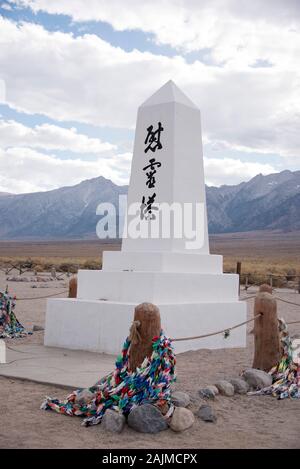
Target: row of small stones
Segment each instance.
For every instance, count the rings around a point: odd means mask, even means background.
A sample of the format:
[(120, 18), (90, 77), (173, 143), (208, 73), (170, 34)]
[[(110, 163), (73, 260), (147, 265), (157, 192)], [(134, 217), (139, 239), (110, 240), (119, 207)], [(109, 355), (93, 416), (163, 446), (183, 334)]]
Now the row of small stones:
[[(171, 398), (172, 406), (163, 416), (164, 412), (154, 405), (148, 404), (144, 404), (133, 409), (130, 413), (127, 420), (128, 426), (136, 431), (144, 433), (157, 433), (170, 427), (173, 431), (178, 432), (186, 430), (194, 424), (195, 420), (195, 416), (193, 412), (186, 408), (191, 402), (190, 397), (187, 393), (180, 391), (174, 391)], [(243, 376), (238, 378), (232, 378), (228, 380), (221, 380), (215, 383), (199, 390), (199, 396), (204, 399), (215, 399), (216, 395), (232, 396), (235, 394), (245, 394), (251, 390), (261, 389), (272, 384), (272, 379), (270, 375), (260, 370), (252, 369), (244, 370)], [(126, 423), (126, 418), (118, 412), (108, 409), (105, 413), (102, 420), (102, 427), (107, 431), (118, 433), (122, 431)], [(202, 404), (195, 415), (205, 422), (216, 422), (217, 418), (211, 406), (207, 404)]]

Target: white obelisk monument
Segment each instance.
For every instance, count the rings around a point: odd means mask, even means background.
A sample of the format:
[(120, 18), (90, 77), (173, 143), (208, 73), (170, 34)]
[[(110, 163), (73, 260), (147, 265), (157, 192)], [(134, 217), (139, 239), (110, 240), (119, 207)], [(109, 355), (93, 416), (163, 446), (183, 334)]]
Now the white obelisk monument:
[[(152, 96), (141, 105), (138, 111), (135, 140), (127, 205), (127, 218), (121, 252), (109, 251), (103, 253), (103, 269), (98, 271), (80, 270), (78, 274), (78, 291), (76, 299), (48, 299), (45, 336), (45, 345), (110, 353), (119, 353), (133, 318), (134, 307), (141, 302), (152, 302), (160, 308), (164, 331), (170, 338), (176, 338), (202, 335), (227, 328), (246, 319), (246, 304), (238, 300), (238, 275), (222, 273), (222, 256), (209, 254), (200, 114), (199, 110), (173, 82), (169, 81)], [(175, 342), (175, 352), (207, 348), (242, 347), (246, 345), (246, 330), (244, 325), (232, 331), (227, 339), (221, 334), (195, 340)], [(159, 221), (169, 213), (171, 222), (164, 226), (165, 232), (159, 228)], [(143, 236), (132, 233), (133, 227), (138, 227)], [(175, 224), (174, 214), (179, 215)]]

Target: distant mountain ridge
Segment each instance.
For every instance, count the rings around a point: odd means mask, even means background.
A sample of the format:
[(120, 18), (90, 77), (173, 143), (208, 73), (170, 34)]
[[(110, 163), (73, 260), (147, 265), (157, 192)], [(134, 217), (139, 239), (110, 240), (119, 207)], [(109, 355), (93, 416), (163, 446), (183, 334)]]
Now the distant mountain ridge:
[(264, 176), (260, 174), (248, 181), (235, 186), (207, 187), (207, 200), (209, 224), (210, 232), (215, 233), (262, 230), (271, 230), (296, 231), (300, 229), (300, 171), (293, 171), (286, 170), (284, 171)]
[[(0, 239), (4, 240), (41, 239), (67, 239), (96, 238), (95, 230), (99, 217), (96, 213), (96, 208), (100, 202), (112, 202), (117, 208), (119, 195), (127, 193), (128, 186), (119, 186), (101, 176), (80, 183), (74, 186), (64, 187), (50, 191), (26, 194), (14, 194), (0, 193)], [(300, 231), (300, 171), (286, 171), (265, 176), (260, 174), (248, 181), (232, 186), (206, 187), (209, 228), (210, 233), (219, 233), (262, 230)]]

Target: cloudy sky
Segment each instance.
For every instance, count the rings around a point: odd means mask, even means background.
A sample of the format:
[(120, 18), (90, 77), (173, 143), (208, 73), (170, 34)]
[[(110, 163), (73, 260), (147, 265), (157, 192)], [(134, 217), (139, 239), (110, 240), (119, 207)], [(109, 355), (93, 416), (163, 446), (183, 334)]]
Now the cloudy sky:
[(170, 78), (201, 108), (206, 181), (210, 185), (235, 184), (259, 173), (267, 174), (285, 169), (300, 170), (300, 0), (49, 0), (0, 0), (0, 191), (19, 193), (51, 189), (101, 175), (119, 184), (128, 184), (137, 107)]

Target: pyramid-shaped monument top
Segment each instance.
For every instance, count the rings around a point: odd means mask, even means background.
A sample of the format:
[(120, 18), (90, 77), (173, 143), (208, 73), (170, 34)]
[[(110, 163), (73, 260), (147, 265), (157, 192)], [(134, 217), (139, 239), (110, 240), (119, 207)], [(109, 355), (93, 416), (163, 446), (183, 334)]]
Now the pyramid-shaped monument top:
[[(196, 234), (197, 242), (192, 247), (199, 253), (209, 254), (209, 250), (207, 229), (206, 210), (200, 111), (186, 95), (177, 87), (173, 81), (169, 81), (141, 105), (138, 112), (135, 139), (127, 201), (127, 227), (137, 226), (144, 230), (142, 236), (123, 236), (122, 251), (133, 252), (187, 252), (190, 241), (188, 230), (182, 227), (180, 212), (188, 203), (191, 211), (203, 214), (202, 220), (198, 215)], [(160, 221), (173, 232), (165, 236), (159, 225)], [(177, 213), (178, 217), (176, 223), (171, 215), (179, 205)], [(181, 232), (173, 230), (177, 222), (181, 225)], [(154, 232), (155, 236), (143, 236), (149, 230)], [(196, 220), (192, 220), (189, 226), (196, 227)], [(203, 233), (202, 245), (198, 240)], [(167, 214), (163, 219), (163, 209)], [(166, 220), (170, 214), (170, 221)], [(182, 220), (188, 218), (184, 215)]]
[(141, 107), (148, 107), (165, 103), (169, 103), (173, 102), (182, 104), (191, 108), (198, 109), (196, 105), (180, 90), (172, 80), (170, 80), (166, 83), (141, 105)]

